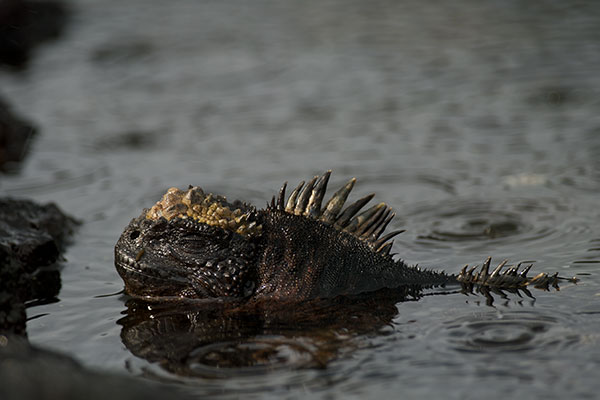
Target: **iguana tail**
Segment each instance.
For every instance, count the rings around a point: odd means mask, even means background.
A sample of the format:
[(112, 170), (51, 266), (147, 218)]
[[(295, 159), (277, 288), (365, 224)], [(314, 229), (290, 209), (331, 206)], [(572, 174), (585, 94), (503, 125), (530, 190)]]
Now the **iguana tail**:
[(566, 281), (575, 283), (579, 280), (575, 277), (569, 278), (561, 277), (556, 273), (552, 274), (544, 273), (540, 273), (532, 277), (526, 275), (534, 264), (529, 264), (523, 267), (522, 262), (515, 266), (509, 266), (503, 272), (502, 269), (507, 265), (507, 260), (502, 261), (490, 274), (489, 270), (492, 257), (488, 257), (481, 267), (475, 266), (470, 268), (466, 264), (455, 279), (464, 286), (487, 288), (491, 290), (523, 290), (530, 286), (538, 289), (549, 290), (550, 286), (558, 290), (559, 288), (558, 281)]

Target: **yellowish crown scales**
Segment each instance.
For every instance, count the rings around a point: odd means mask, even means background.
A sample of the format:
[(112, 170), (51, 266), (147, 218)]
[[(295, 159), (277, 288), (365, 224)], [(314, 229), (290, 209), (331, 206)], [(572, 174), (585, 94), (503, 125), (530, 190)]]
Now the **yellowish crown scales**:
[(201, 188), (197, 187), (190, 187), (186, 192), (172, 186), (163, 196), (146, 214), (146, 219), (156, 220), (162, 217), (168, 220), (175, 218), (179, 218), (184, 219), (191, 218), (200, 223), (218, 227), (246, 236), (250, 236), (260, 233), (262, 226), (250, 220), (250, 211), (245, 211), (240, 208), (231, 209), (231, 205), (227, 201), (225, 197), (211, 194), (212, 193), (205, 194)]

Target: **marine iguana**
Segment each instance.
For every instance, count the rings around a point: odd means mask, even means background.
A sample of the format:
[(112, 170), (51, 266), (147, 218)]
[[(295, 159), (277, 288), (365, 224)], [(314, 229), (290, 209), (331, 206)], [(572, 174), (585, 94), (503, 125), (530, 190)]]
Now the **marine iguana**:
[(429, 287), (457, 284), (469, 290), (475, 288), (484, 292), (504, 290), (525, 290), (529, 286), (545, 288), (558, 286), (559, 276), (541, 273), (533, 277), (526, 276), (532, 265), (507, 267), (504, 260), (490, 273), (490, 257), (480, 268), (465, 266), (457, 276), (408, 265), (390, 255), (394, 237), (403, 231), (399, 230), (383, 234), (395, 214), (387, 204), (379, 203), (359, 213), (375, 194), (370, 194), (343, 208), (356, 180), (352, 178), (323, 205), (331, 170), (320, 176), (316, 176), (307, 183), (303, 181), (287, 196), (285, 183), (264, 210), (260, 210), (239, 200), (229, 203), (225, 197), (204, 192), (200, 187), (190, 186), (186, 191), (171, 187), (159, 202), (131, 221), (122, 234), (115, 247), (115, 265), (125, 284), (125, 290), (131, 296), (148, 300), (225, 298), (251, 300), (280, 299), (300, 301), (315, 298), (330, 298), (341, 295), (352, 295), (405, 286)]

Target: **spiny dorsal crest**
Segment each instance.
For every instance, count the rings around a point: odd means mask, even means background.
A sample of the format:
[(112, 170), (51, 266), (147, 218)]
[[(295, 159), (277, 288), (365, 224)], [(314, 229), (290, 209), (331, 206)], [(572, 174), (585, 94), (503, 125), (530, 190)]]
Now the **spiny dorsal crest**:
[(272, 197), (271, 208), (286, 212), (295, 215), (304, 216), (332, 226), (339, 230), (344, 231), (367, 243), (375, 252), (379, 252), (384, 255), (388, 255), (393, 245), (393, 237), (405, 231), (399, 230), (381, 236), (395, 215), (386, 203), (379, 203), (357, 215), (360, 210), (373, 198), (375, 194), (370, 194), (352, 203), (343, 210), (342, 209), (357, 179), (352, 178), (334, 194), (326, 204), (322, 206), (331, 173), (330, 169), (321, 176), (315, 176), (307, 184), (303, 181), (294, 189), (286, 201), (286, 194), (287, 182), (283, 184), (277, 197)]

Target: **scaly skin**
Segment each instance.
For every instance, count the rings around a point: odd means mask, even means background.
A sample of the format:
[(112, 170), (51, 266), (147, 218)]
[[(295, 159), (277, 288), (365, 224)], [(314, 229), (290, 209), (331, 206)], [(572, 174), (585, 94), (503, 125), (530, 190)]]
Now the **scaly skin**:
[(485, 294), (490, 291), (525, 290), (530, 285), (542, 288), (557, 287), (558, 275), (540, 274), (533, 278), (526, 277), (531, 265), (522, 269), (518, 266), (501, 271), (507, 261), (502, 262), (493, 272), (489, 273), (490, 259), (477, 271), (467, 266), (457, 276), (406, 265), (402, 260), (395, 260), (389, 255), (393, 237), (403, 231), (397, 231), (384, 235), (385, 229), (395, 214), (384, 202), (357, 214), (374, 195), (367, 196), (341, 210), (356, 181), (352, 179), (322, 205), (330, 175), (329, 171), (320, 177), (315, 177), (305, 185), (303, 181), (285, 200), (286, 183), (266, 209), (260, 210), (239, 201), (229, 203), (224, 197), (204, 193), (199, 187), (191, 187), (186, 191), (172, 188), (150, 209), (145, 210), (127, 226), (115, 247), (115, 265), (125, 284), (126, 292), (132, 296), (149, 300), (222, 298), (252, 300), (277, 299), (298, 301), (372, 292), (387, 288), (396, 288), (416, 285), (423, 288), (457, 283), (470, 292), (475, 289)]

